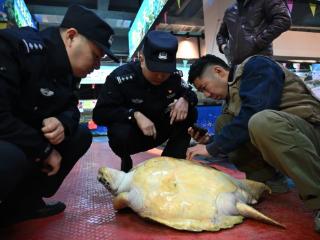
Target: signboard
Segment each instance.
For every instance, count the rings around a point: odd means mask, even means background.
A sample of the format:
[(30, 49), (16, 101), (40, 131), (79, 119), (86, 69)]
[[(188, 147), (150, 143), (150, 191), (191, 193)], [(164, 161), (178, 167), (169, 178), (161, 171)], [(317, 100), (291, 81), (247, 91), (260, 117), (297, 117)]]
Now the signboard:
[(28, 26), (37, 29), (37, 23), (30, 13), (24, 1), (25, 0), (0, 0), (0, 22), (6, 22), (8, 21), (14, 24), (19, 27), (24, 27)]
[(0, 22), (7, 22), (8, 18), (7, 20), (7, 15), (5, 11), (4, 6), (6, 0), (0, 0)]
[(31, 15), (24, 1), (25, 0), (14, 0), (13, 11), (14, 9), (14, 16), (15, 22), (18, 27), (24, 27), (28, 26), (37, 29), (37, 24), (36, 22)]
[(169, 0), (144, 0), (140, 8), (130, 29), (128, 34), (129, 48), (129, 58), (130, 60), (140, 45), (148, 31), (149, 31), (157, 19), (158, 17), (162, 12), (163, 11), (166, 4)]

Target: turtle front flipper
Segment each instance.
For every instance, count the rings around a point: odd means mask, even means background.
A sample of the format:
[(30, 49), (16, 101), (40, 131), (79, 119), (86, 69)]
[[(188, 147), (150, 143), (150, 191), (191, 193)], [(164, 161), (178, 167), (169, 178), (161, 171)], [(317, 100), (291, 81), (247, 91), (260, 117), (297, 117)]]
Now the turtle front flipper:
[(129, 199), (129, 197), (128, 192), (123, 192), (119, 194), (113, 199), (113, 205), (116, 210), (122, 209), (128, 207)]

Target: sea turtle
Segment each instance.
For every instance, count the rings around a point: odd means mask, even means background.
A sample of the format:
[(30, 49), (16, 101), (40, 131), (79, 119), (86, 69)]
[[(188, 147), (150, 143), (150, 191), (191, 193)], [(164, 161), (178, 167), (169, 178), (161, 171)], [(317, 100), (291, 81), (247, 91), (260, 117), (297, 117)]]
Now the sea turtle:
[(151, 219), (176, 229), (192, 231), (217, 231), (221, 229), (230, 228), (234, 225), (242, 222), (244, 217), (252, 218), (276, 225), (283, 226), (246, 204), (255, 204), (263, 193), (272, 191), (266, 185), (256, 182), (248, 180), (238, 180), (222, 172), (195, 162), (191, 161), (166, 157), (157, 157), (146, 161), (137, 166), (127, 173), (114, 169), (103, 167), (99, 169), (98, 179), (114, 196), (113, 202), (115, 209), (119, 209), (129, 207), (143, 217)]

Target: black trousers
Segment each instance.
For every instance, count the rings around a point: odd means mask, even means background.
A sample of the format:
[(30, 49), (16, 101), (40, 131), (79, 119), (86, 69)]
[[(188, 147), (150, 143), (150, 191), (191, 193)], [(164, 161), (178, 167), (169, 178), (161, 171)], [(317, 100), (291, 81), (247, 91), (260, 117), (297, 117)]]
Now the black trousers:
[(158, 119), (154, 122), (157, 132), (157, 136), (155, 140), (153, 137), (145, 136), (136, 123), (115, 123), (108, 127), (109, 144), (114, 153), (123, 159), (131, 159), (127, 157), (133, 154), (151, 149), (160, 145), (168, 140), (168, 141), (163, 151), (162, 156), (168, 156), (178, 158), (186, 158), (186, 151), (190, 142), (190, 136), (186, 130), (197, 120), (197, 110), (194, 108), (190, 108), (186, 120), (180, 122), (176, 122), (170, 125), (170, 117), (166, 116), (162, 119)]
[(5, 141), (0, 141), (0, 154), (1, 158), (0, 165), (0, 199), (3, 203), (1, 205), (11, 204), (19, 207), (19, 202), (23, 202), (28, 203), (28, 199), (32, 199), (42, 197), (50, 197), (55, 194), (65, 178), (79, 159), (83, 156), (90, 146), (92, 141), (92, 136), (89, 130), (83, 127), (79, 127), (75, 134), (69, 137), (60, 144), (55, 146), (55, 149), (62, 155), (61, 167), (57, 174), (49, 177), (40, 171), (40, 164), (35, 163), (34, 159), (30, 159), (17, 146)]

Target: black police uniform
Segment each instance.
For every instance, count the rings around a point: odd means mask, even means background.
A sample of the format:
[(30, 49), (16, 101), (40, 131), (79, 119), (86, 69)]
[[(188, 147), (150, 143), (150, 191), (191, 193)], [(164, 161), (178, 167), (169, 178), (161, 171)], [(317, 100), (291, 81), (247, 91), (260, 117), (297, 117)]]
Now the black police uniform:
[[(9, 203), (17, 201), (23, 202), (26, 197), (48, 197), (54, 194), (76, 162), (88, 150), (93, 137), (87, 129), (79, 127), (79, 112), (77, 108), (77, 98), (75, 94), (76, 86), (80, 79), (73, 78), (71, 67), (65, 47), (58, 28), (52, 28), (39, 32), (29, 27), (20, 29), (6, 29), (0, 31), (0, 154), (1, 158), (0, 165), (0, 200)], [(43, 135), (41, 131), (43, 118), (54, 117), (60, 120), (64, 127), (66, 137), (64, 141), (58, 145), (52, 146)], [(40, 171), (40, 164), (36, 163), (36, 159), (44, 160), (51, 152), (54, 147), (62, 156), (61, 168), (56, 175), (48, 177)]]
[[(109, 144), (112, 149), (118, 156), (122, 158), (122, 170), (128, 170), (132, 167), (131, 162), (130, 155), (147, 150), (159, 145), (168, 140), (162, 155), (180, 158), (185, 158), (186, 150), (189, 145), (190, 139), (187, 129), (196, 121), (197, 115), (195, 107), (197, 103), (197, 99), (196, 94), (192, 91), (190, 86), (181, 79), (181, 72), (177, 71), (171, 74), (168, 80), (158, 86), (153, 85), (146, 80), (142, 73), (140, 62), (134, 62), (122, 66), (113, 71), (108, 77), (98, 99), (96, 106), (93, 111), (93, 119), (97, 124), (107, 126), (108, 130)], [(189, 103), (189, 109), (187, 119), (170, 125), (170, 113), (169, 104), (183, 96)], [(134, 111), (140, 111), (155, 124), (157, 135), (156, 139), (144, 135), (137, 125), (133, 116)]]

